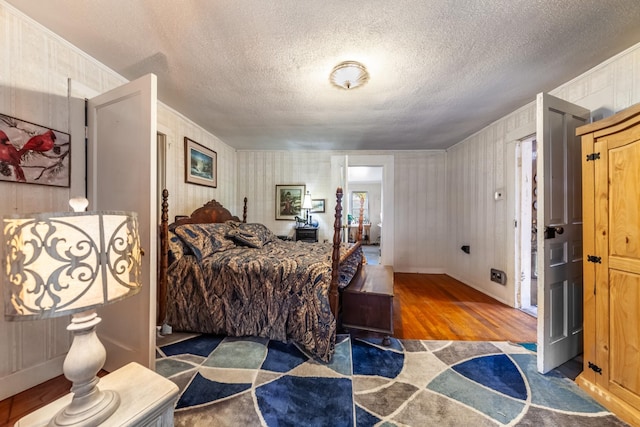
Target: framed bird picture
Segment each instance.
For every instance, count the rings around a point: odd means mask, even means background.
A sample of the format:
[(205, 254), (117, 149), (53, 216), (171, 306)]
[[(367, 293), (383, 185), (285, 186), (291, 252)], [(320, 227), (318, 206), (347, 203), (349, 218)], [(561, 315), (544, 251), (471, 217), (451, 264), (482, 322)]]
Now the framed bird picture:
[(70, 134), (39, 125), (6, 115), (0, 114), (0, 180), (21, 183), (27, 183), (63, 187), (70, 187), (70, 155), (71, 147)]

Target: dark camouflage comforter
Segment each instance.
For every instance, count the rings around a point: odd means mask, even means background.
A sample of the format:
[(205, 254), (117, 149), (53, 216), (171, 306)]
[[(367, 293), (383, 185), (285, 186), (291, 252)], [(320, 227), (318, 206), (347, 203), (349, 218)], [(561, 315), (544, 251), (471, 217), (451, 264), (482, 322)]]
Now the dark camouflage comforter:
[[(193, 224), (179, 226), (170, 233), (170, 264), (168, 272), (168, 292), (167, 321), (175, 330), (222, 334), (233, 336), (258, 336), (281, 341), (295, 341), (320, 360), (328, 361), (334, 353), (336, 322), (331, 312), (328, 296), (331, 277), (331, 244), (282, 241), (260, 224), (225, 223), (221, 224)], [(362, 252), (359, 248), (341, 263), (340, 276), (341, 286), (347, 285), (362, 259)]]

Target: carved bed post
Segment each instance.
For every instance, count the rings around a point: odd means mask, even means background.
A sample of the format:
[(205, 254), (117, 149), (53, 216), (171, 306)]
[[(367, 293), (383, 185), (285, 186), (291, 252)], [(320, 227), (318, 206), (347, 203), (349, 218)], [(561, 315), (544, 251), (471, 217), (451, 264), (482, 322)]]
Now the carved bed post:
[(336, 204), (335, 211), (334, 232), (333, 241), (332, 262), (331, 285), (330, 283), (329, 299), (332, 313), (338, 323), (339, 305), (338, 278), (339, 274), (340, 249), (342, 224), (342, 207), (341, 202), (343, 195), (343, 191), (341, 187), (338, 187), (336, 191)]
[(364, 206), (364, 198), (361, 192), (359, 199), (360, 203), (359, 214), (358, 225), (356, 241), (358, 242), (362, 241), (363, 231), (363, 224), (364, 218), (363, 220)]
[(168, 190), (164, 189), (162, 193), (162, 207), (160, 233), (160, 262), (158, 276), (157, 301), (157, 325), (163, 325), (166, 318), (167, 281), (168, 261)]
[(247, 197), (244, 197), (243, 214), (243, 218), (242, 222), (245, 223), (247, 222)]

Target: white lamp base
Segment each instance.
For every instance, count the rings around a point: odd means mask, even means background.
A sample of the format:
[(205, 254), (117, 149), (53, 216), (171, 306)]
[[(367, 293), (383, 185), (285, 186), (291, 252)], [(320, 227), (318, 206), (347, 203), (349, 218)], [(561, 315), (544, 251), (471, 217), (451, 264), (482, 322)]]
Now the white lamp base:
[(75, 399), (52, 419), (49, 426), (53, 427), (74, 426), (79, 426), (86, 427), (99, 425), (112, 415), (117, 409), (120, 403), (120, 399), (117, 393), (111, 390), (101, 391), (96, 387), (97, 395), (93, 396), (89, 405), (74, 405)]
[(106, 351), (96, 334), (96, 327), (101, 321), (94, 310), (90, 310), (80, 313), (74, 314), (71, 323), (66, 329), (73, 333), (73, 341), (63, 365), (64, 376), (73, 383), (71, 390), (73, 397), (71, 403), (57, 414), (50, 422), (49, 426), (95, 426), (101, 423), (111, 416), (117, 409), (120, 403), (120, 398), (115, 391), (101, 391), (97, 386), (100, 380), (96, 375), (104, 365), (106, 358)]

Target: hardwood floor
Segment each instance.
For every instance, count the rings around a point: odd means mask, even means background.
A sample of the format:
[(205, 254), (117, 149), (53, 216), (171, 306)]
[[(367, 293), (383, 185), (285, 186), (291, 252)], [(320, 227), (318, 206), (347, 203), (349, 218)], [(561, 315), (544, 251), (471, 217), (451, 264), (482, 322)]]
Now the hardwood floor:
[[(536, 342), (536, 319), (518, 310), (509, 307), (445, 275), (432, 275), (395, 273), (394, 278), (394, 319), (395, 337), (409, 339), (440, 340), (470, 340), (493, 341)], [(0, 427), (12, 426), (18, 419), (69, 392), (70, 384), (64, 377), (60, 376), (0, 402)]]
[(515, 342), (536, 342), (537, 330), (537, 322), (535, 318), (519, 310), (511, 308), (480, 292), (446, 275), (434, 275), (395, 273), (394, 278), (394, 336), (398, 338), (432, 340), (508, 341)]

